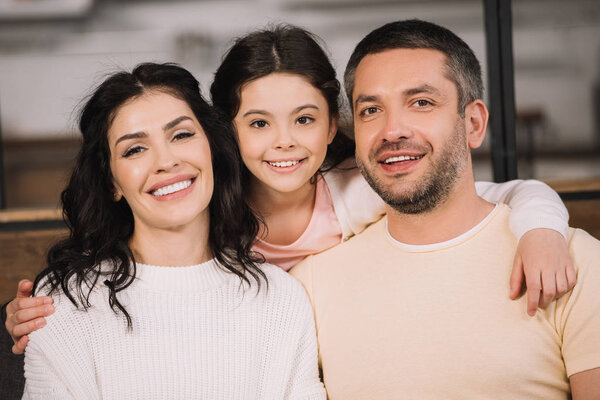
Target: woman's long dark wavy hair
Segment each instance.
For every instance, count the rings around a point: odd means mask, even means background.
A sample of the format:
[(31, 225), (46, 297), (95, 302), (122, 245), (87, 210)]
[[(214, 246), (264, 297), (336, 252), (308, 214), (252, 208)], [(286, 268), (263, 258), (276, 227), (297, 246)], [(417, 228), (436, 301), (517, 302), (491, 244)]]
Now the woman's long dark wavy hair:
[[(294, 74), (304, 78), (320, 91), (328, 103), (330, 118), (340, 117), (340, 83), (336, 77), (336, 72), (323, 48), (317, 43), (321, 40), (315, 35), (299, 27), (283, 24), (270, 29), (256, 31), (237, 39), (224, 56), (223, 60), (216, 72), (210, 91), (213, 104), (225, 113), (232, 122), (239, 110), (241, 99), (241, 91), (244, 84), (276, 72)], [(327, 150), (327, 155), (319, 171), (323, 172), (333, 168), (346, 159), (354, 156), (355, 148), (354, 141), (339, 130)], [(250, 172), (243, 166), (244, 182), (247, 183)]]
[[(133, 213), (124, 198), (117, 202), (113, 198), (114, 186), (110, 166), (110, 153), (107, 134), (114, 117), (123, 104), (153, 90), (162, 91), (186, 102), (203, 128), (210, 146), (214, 178), (214, 191), (209, 207), (210, 220), (209, 245), (213, 255), (223, 268), (238, 276), (249, 285), (251, 277), (260, 287), (261, 279), (267, 279), (257, 265), (265, 260), (251, 249), (259, 228), (258, 221), (242, 198), (241, 165), (238, 149), (232, 134), (222, 134), (231, 128), (227, 121), (204, 100), (200, 93), (198, 82), (188, 71), (174, 64), (143, 63), (130, 72), (120, 72), (112, 75), (97, 87), (82, 109), (79, 121), (83, 142), (69, 182), (61, 196), (64, 218), (70, 232), (68, 237), (52, 246), (47, 256), (47, 268), (38, 275), (35, 281), (34, 291), (46, 285), (50, 293), (60, 290), (77, 306), (90, 307), (89, 297), (92, 290), (100, 281), (108, 287), (110, 304), (115, 312), (121, 311), (127, 319), (128, 327), (132, 326), (131, 317), (117, 298), (117, 293), (127, 288), (135, 280), (136, 264), (128, 244), (134, 229)], [(101, 261), (112, 266), (107, 280), (106, 271), (98, 269)]]

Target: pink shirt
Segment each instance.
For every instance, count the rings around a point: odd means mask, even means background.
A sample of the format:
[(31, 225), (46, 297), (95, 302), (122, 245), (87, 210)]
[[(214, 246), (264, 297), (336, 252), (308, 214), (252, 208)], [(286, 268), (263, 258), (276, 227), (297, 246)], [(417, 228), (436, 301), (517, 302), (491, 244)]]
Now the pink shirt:
[(262, 253), (268, 262), (280, 266), (283, 270), (287, 271), (297, 263), (309, 255), (321, 252), (334, 246), (340, 243), (342, 238), (342, 231), (341, 226), (335, 213), (331, 196), (329, 189), (323, 177), (319, 175), (317, 181), (314, 210), (310, 221), (306, 229), (303, 233), (294, 243), (287, 245), (282, 245), (272, 244), (260, 239), (257, 240), (252, 250)]

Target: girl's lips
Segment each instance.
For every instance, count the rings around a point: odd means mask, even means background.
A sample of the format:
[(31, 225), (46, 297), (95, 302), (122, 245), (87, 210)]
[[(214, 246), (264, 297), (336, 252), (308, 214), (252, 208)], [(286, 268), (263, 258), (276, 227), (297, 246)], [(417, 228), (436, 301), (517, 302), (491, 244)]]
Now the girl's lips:
[(290, 159), (286, 160), (269, 161), (265, 160), (264, 162), (270, 170), (280, 173), (288, 173), (293, 172), (301, 167), (306, 158), (303, 159), (291, 160)]

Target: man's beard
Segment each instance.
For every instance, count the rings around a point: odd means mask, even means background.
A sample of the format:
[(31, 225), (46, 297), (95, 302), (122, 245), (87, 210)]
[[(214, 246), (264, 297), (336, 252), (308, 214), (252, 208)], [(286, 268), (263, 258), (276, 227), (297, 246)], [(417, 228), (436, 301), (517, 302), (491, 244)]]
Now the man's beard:
[[(395, 185), (401, 186), (403, 177), (399, 175), (393, 186), (387, 186), (357, 157), (357, 164), (363, 176), (376, 193), (391, 207), (398, 212), (408, 214), (417, 214), (429, 212), (447, 200), (455, 183), (467, 165), (468, 151), (466, 146), (464, 121), (460, 120), (456, 125), (452, 136), (444, 143), (437, 160), (432, 160), (421, 181), (415, 183), (412, 189), (408, 188), (400, 193), (394, 193)], [(369, 165), (378, 165), (376, 153), (385, 150), (397, 150), (410, 147), (410, 143), (401, 143), (409, 140), (403, 139), (397, 142), (389, 142), (369, 154)]]

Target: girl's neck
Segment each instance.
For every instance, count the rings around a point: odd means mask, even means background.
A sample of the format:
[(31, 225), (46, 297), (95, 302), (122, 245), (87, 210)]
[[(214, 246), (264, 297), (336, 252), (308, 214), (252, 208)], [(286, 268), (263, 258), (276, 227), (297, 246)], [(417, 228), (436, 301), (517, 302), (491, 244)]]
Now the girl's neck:
[(209, 233), (209, 217), (207, 213), (206, 216), (201, 217), (202, 221), (177, 227), (162, 229), (145, 225), (136, 220), (134, 231), (129, 244), (135, 259), (139, 263), (162, 266), (186, 266), (199, 264), (210, 260), (213, 256), (208, 243)]
[(263, 219), (267, 226), (267, 230), (261, 229), (258, 237), (272, 244), (288, 245), (296, 241), (304, 232), (311, 220), (315, 204), (316, 183), (308, 182), (293, 192), (279, 192), (259, 182), (252, 180), (250, 186), (248, 201), (250, 205)]

